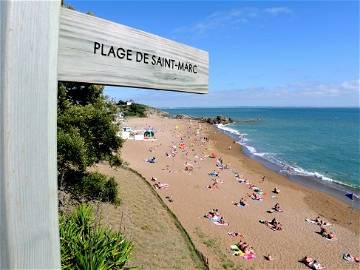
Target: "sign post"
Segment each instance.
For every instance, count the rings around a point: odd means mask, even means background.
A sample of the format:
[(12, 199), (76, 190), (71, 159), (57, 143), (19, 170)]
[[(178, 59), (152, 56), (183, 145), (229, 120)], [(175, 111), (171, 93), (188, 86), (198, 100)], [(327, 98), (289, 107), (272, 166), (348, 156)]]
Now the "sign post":
[(0, 269), (60, 269), (60, 261), (57, 194), (56, 143), (57, 87), (57, 66), (58, 34), (60, 1), (1, 1), (0, 6), (0, 154)]
[(156, 89), (197, 93), (208, 93), (208, 52), (197, 49), (138, 30), (60, 7), (60, 0), (31, 2), (23, 1), (0, 1), (0, 8), (0, 244), (0, 269), (60, 269), (60, 260), (57, 189), (56, 148), (57, 80)]

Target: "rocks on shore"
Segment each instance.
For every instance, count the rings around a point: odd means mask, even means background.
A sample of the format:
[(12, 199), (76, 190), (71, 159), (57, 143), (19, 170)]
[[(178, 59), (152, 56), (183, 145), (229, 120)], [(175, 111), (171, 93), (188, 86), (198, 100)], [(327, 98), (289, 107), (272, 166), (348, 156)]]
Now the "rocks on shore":
[(232, 118), (228, 117), (225, 117), (220, 115), (218, 116), (217, 116), (213, 118), (201, 118), (201, 120), (206, 122), (210, 124), (222, 124), (224, 125), (229, 124), (234, 122)]
[(232, 123), (234, 122), (232, 118), (227, 117), (220, 115), (217, 116), (212, 118), (208, 118), (200, 117), (202, 118), (192, 117), (191, 116), (184, 114), (179, 114), (174, 117), (177, 119), (192, 119), (197, 120), (211, 124), (221, 124), (225, 125), (226, 124)]

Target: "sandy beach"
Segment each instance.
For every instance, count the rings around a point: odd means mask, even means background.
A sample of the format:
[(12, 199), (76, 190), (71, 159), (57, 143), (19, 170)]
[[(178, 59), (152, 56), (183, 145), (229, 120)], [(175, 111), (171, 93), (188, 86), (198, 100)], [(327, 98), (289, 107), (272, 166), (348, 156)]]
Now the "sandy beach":
[[(128, 166), (142, 174), (152, 185), (158, 181), (169, 186), (156, 191), (177, 217), (192, 239), (195, 245), (208, 259), (210, 269), (241, 269), (239, 267), (259, 269), (310, 269), (299, 261), (306, 255), (318, 260), (327, 269), (359, 269), (360, 264), (343, 260), (343, 253), (347, 252), (360, 257), (360, 212), (330, 195), (310, 189), (290, 181), (285, 177), (274, 172), (243, 154), (241, 147), (213, 126), (193, 120), (164, 118), (157, 115), (152, 115), (148, 118), (128, 118), (123, 126), (131, 126), (134, 130), (152, 126), (156, 132), (156, 140), (140, 141), (126, 140), (121, 153), (122, 159), (127, 162)], [(228, 236), (228, 232), (237, 232), (243, 235), (243, 239), (255, 250), (256, 258), (247, 260), (240, 256), (233, 256), (229, 246), (238, 243), (241, 238)], [(319, 234), (320, 226), (306, 222), (305, 219), (314, 219), (318, 216), (333, 225), (325, 227), (336, 234), (336, 240), (329, 240)], [(228, 226), (216, 225), (204, 216), (211, 209), (218, 209)], [(273, 231), (268, 225), (260, 223), (259, 220), (271, 221), (274, 217), (281, 223), (283, 230)], [(262, 201), (253, 200), (246, 194), (252, 194), (257, 187)], [(240, 207), (233, 205), (242, 197), (246, 198), (248, 206)], [(268, 213), (277, 202), (284, 211)], [(227, 168), (223, 169), (216, 166), (219, 157)], [(239, 183), (237, 174), (251, 184)], [(212, 177), (208, 174), (214, 170), (219, 173), (219, 177)], [(156, 158), (154, 164), (145, 161), (152, 157)], [(207, 187), (215, 182), (211, 179), (217, 179), (218, 183), (212, 188)], [(275, 259), (267, 261), (264, 256), (269, 254)], [(272, 192), (275, 187), (281, 191), (277, 194)], [(210, 158), (213, 153), (216, 157)], [(154, 176), (156, 181), (151, 181)]]

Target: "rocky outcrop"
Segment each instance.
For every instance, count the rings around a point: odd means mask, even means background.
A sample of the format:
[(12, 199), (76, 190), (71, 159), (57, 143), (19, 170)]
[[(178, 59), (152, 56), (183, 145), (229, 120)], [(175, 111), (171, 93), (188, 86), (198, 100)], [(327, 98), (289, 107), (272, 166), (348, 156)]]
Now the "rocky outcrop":
[(206, 122), (210, 124), (223, 124), (223, 125), (235, 122), (233, 120), (233, 119), (219, 115), (213, 118), (201, 118), (201, 120)]

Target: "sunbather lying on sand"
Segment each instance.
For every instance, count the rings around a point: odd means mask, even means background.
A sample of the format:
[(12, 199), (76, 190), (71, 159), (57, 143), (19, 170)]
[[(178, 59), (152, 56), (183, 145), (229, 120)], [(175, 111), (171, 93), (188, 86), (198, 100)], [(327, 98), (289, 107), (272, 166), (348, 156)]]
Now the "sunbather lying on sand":
[(329, 240), (336, 240), (336, 236), (334, 232), (329, 231), (324, 227), (320, 227), (321, 230), (320, 233), (322, 236)]
[(355, 257), (353, 256), (349, 253), (344, 253), (343, 255), (343, 259), (347, 261), (353, 262), (360, 263), (360, 256)]
[(249, 189), (251, 189), (257, 193), (261, 195), (262, 193), (263, 195), (263, 191), (258, 187), (254, 185), (252, 185), (254, 186)]
[(275, 187), (272, 192), (276, 194), (279, 194), (280, 193), (280, 189), (279, 189), (276, 187)]
[(267, 226), (274, 231), (278, 231), (283, 230), (282, 225), (281, 223), (276, 220), (276, 218), (273, 218), (271, 221), (261, 220), (259, 222), (266, 225)]
[(276, 203), (272, 209), (268, 211), (269, 213), (278, 212), (283, 212), (283, 209), (281, 209), (279, 203)]
[(157, 182), (153, 185), (156, 189), (164, 189), (169, 187), (169, 184), (165, 183)]
[(240, 202), (235, 202), (234, 205), (240, 207), (244, 207), (248, 206), (248, 204), (244, 198), (242, 198), (238, 201)]
[(254, 192), (255, 193), (250, 194), (252, 195), (248, 194), (247, 194), (250, 198), (254, 200), (261, 201), (263, 200), (263, 197), (260, 195)]
[(307, 266), (312, 269), (314, 270), (318, 270), (325, 269), (325, 267), (323, 266), (318, 262), (312, 258), (307, 256), (306, 256), (300, 261), (302, 262)]
[(241, 240), (235, 245), (239, 247), (238, 248), (246, 254), (251, 252), (255, 252), (254, 251), (253, 247), (252, 247), (246, 242), (242, 240)]
[(150, 157), (152, 158), (148, 158), (146, 161), (146, 162), (151, 163), (156, 163), (156, 158), (154, 157)]
[(244, 236), (242, 235), (237, 232), (228, 232), (228, 236), (231, 237), (238, 237), (239, 236), (241, 238)]
[(208, 212), (208, 213), (203, 216), (208, 219), (212, 222), (217, 225), (223, 225), (227, 226), (229, 225), (220, 214), (218, 211), (218, 209), (214, 209)]
[(151, 181), (156, 182), (157, 180), (157, 178), (156, 177), (152, 177), (151, 180)]
[(310, 218), (305, 219), (308, 223), (317, 224), (315, 225), (324, 226), (322, 227), (327, 226), (331, 226), (332, 224), (328, 222), (321, 219), (320, 220), (320, 216), (318, 216), (314, 219), (308, 219)]
[(212, 189), (217, 188), (218, 190), (218, 184), (215, 180), (213, 183), (207, 186), (208, 189)]
[(242, 183), (247, 184), (250, 183), (244, 178), (236, 177), (236, 179), (239, 183), (244, 184)]
[(217, 177), (219, 176), (219, 173), (214, 170), (208, 174), (210, 175), (208, 176)]

